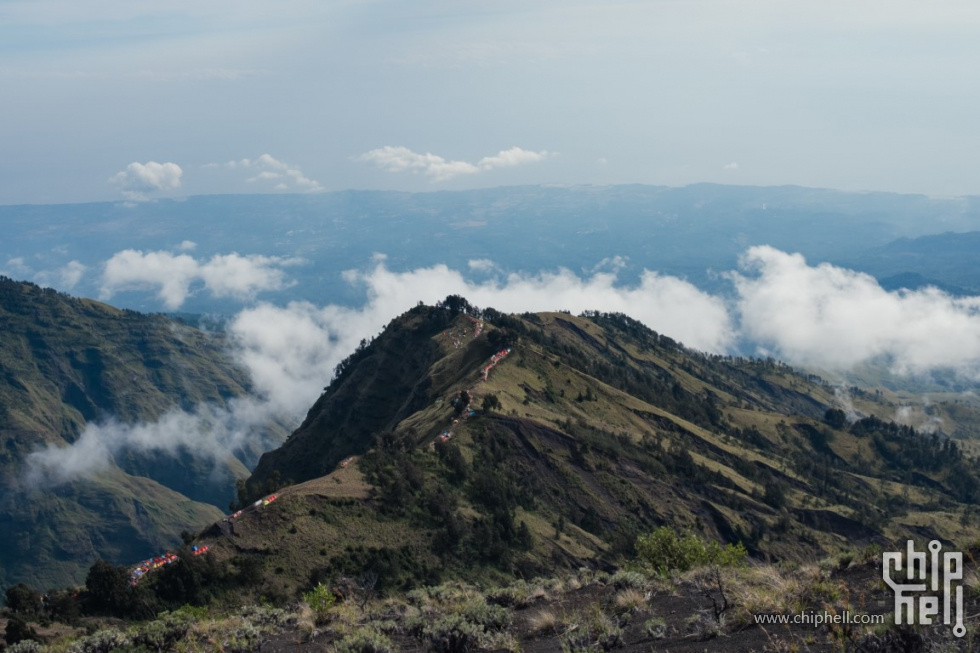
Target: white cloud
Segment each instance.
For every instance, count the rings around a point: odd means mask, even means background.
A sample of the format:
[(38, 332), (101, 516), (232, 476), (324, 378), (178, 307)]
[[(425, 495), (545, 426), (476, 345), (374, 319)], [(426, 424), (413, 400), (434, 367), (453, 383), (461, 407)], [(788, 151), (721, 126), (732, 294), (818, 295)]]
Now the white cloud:
[(374, 164), (379, 167), (390, 172), (420, 172), (436, 181), (444, 181), (460, 175), (477, 173), (480, 169), (469, 163), (461, 161), (448, 161), (440, 156), (429, 153), (421, 154), (412, 151), (405, 147), (397, 146), (385, 146), (365, 153), (359, 156), (357, 160)]
[[(730, 275), (736, 292), (730, 304), (723, 297), (711, 295), (680, 279), (645, 270), (636, 286), (625, 286), (617, 280), (625, 261), (617, 257), (603, 261), (583, 277), (566, 270), (533, 274), (509, 274), (478, 282), (466, 279), (462, 273), (441, 265), (402, 272), (390, 272), (381, 259), (369, 272), (351, 272), (347, 280), (364, 286), (368, 299), (363, 314), (377, 313), (372, 326), (352, 337), (350, 346), (420, 300), (431, 304), (452, 293), (463, 295), (474, 304), (511, 312), (565, 309), (574, 312), (594, 310), (622, 312), (693, 348), (713, 352), (733, 352), (739, 338), (759, 346), (758, 353), (776, 356), (791, 363), (844, 370), (872, 359), (887, 359), (895, 373), (911, 375), (949, 367), (971, 378), (980, 378), (980, 297), (953, 298), (937, 290), (887, 292), (870, 276), (826, 264), (810, 267), (801, 255), (784, 253), (771, 247), (754, 247), (741, 260), (741, 272)], [(492, 262), (483, 260), (469, 264), (473, 271), (492, 270)]]
[(461, 273), (442, 265), (399, 272), (390, 271), (381, 255), (369, 271), (352, 271), (344, 275), (348, 282), (363, 289), (366, 300), (360, 308), (333, 305), (319, 307), (307, 302), (292, 302), (283, 307), (265, 303), (240, 311), (227, 328), (235, 344), (235, 355), (249, 371), (258, 394), (279, 412), (299, 419), (312, 404), (338, 364), (355, 349), (361, 340), (378, 334), (390, 320), (421, 302), (432, 304), (451, 294), (461, 294), (475, 304), (509, 312), (562, 309), (578, 312), (589, 309), (624, 312), (689, 345), (714, 352), (727, 351), (735, 337), (723, 302), (678, 279), (645, 272), (639, 285), (631, 287), (618, 286), (615, 273), (599, 273), (582, 278), (566, 270), (535, 275), (513, 274), (500, 279), (481, 282), (468, 281)]
[(539, 162), (547, 158), (550, 154), (546, 151), (537, 152), (525, 150), (516, 146), (506, 150), (501, 150), (497, 155), (485, 157), (479, 161), (477, 165), (486, 170), (497, 168), (514, 166), (529, 163)]
[(11, 278), (25, 278), (33, 274), (33, 270), (26, 262), (24, 257), (14, 257), (7, 260), (5, 267), (0, 273)]
[(536, 152), (525, 150), (516, 146), (506, 150), (501, 150), (498, 154), (482, 158), (475, 164), (463, 161), (449, 160), (431, 153), (420, 154), (402, 146), (384, 146), (359, 155), (356, 160), (373, 164), (382, 169), (393, 173), (405, 172), (420, 173), (436, 182), (448, 180), (458, 176), (474, 174), (495, 169), (542, 161), (550, 155), (547, 151)]
[(88, 423), (79, 438), (67, 448), (49, 445), (28, 455), (24, 479), (31, 485), (55, 485), (99, 473), (112, 465), (116, 456), (128, 451), (177, 455), (182, 452), (189, 452), (199, 459), (208, 460), (217, 465), (244, 448), (256, 443), (266, 448), (272, 444), (264, 440), (264, 428), (278, 415), (273, 404), (254, 397), (232, 400), (226, 408), (203, 403), (190, 412), (172, 408), (153, 423), (123, 424), (113, 419)]
[(483, 272), (488, 272), (494, 270), (496, 266), (492, 260), (488, 259), (475, 259), (467, 261), (468, 266), (471, 270)]
[(616, 256), (604, 258), (591, 268), (591, 272), (594, 274), (606, 270), (615, 273), (617, 273), (623, 269), (628, 265), (628, 257), (616, 255)]
[(158, 296), (168, 308), (175, 309), (182, 305), (189, 293), (191, 282), (197, 278), (199, 267), (197, 261), (188, 255), (176, 255), (162, 251), (145, 253), (137, 250), (125, 250), (115, 254), (105, 265), (100, 293), (100, 299), (109, 300), (116, 292), (158, 286)]
[(297, 187), (309, 191), (322, 190), (322, 186), (316, 181), (306, 177), (297, 168), (287, 169), (286, 174)]
[(286, 170), (290, 169), (290, 166), (284, 162), (278, 160), (266, 153), (261, 155), (255, 162), (254, 165), (263, 166), (274, 169), (281, 170)]
[(100, 294), (101, 299), (109, 299), (119, 291), (158, 288), (157, 295), (169, 309), (178, 309), (192, 292), (192, 286), (198, 284), (216, 297), (232, 297), (240, 299), (253, 299), (258, 292), (282, 289), (290, 285), (282, 268), (300, 263), (300, 259), (240, 254), (216, 255), (207, 260), (198, 260), (186, 254), (175, 254), (165, 251), (124, 250), (117, 253), (105, 263)]
[(361, 311), (333, 306), (319, 308), (307, 302), (291, 302), (285, 307), (263, 304), (241, 311), (230, 323), (228, 330), (235, 344), (236, 357), (250, 372), (251, 378), (258, 393), (281, 413), (298, 420), (309, 408), (329, 380), (336, 365), (354, 349), (361, 338), (371, 337), (378, 329)]
[(739, 165), (738, 163), (733, 161), (723, 166), (723, 169), (728, 170), (737, 170), (739, 169)]
[(912, 427), (921, 433), (934, 433), (942, 430), (945, 421), (940, 416), (928, 414), (925, 409), (930, 405), (927, 399), (922, 406), (902, 405), (897, 408), (892, 418), (894, 422)]
[(215, 255), (208, 261), (199, 265), (199, 276), (204, 283), (204, 287), (217, 297), (253, 298), (258, 291), (281, 290), (289, 285), (284, 271), (279, 268), (300, 263), (300, 259), (254, 255), (243, 256), (233, 253), (229, 255)]
[(170, 191), (175, 190), (181, 186), (182, 169), (175, 163), (160, 163), (152, 161), (143, 164), (135, 162), (129, 164), (126, 169), (115, 174), (108, 181), (119, 186), (124, 197), (131, 201), (145, 201), (149, 199), (149, 193)]
[[(277, 159), (266, 153), (255, 159), (245, 158), (226, 162), (223, 167), (230, 169), (244, 169), (257, 170), (256, 174), (246, 179), (247, 183), (264, 182), (275, 182), (274, 190), (298, 190), (306, 192), (314, 192), (323, 190), (323, 186), (319, 182), (304, 175), (300, 168)], [(208, 164), (204, 167), (214, 167), (218, 164)]]
[(55, 288), (62, 291), (71, 291), (79, 282), (87, 269), (87, 266), (76, 260), (73, 260), (55, 271), (43, 271), (38, 273), (34, 276), (34, 280), (41, 285)]
[(855, 409), (852, 398), (847, 388), (843, 386), (839, 386), (834, 388), (836, 406), (842, 409), (848, 422), (853, 423), (867, 416)]
[(71, 290), (77, 285), (87, 268), (88, 267), (76, 260), (72, 260), (60, 269), (59, 272), (61, 287), (66, 290)]
[(763, 351), (794, 364), (815, 365), (842, 370), (872, 359), (888, 360), (895, 373), (924, 373), (936, 368), (952, 368), (972, 378), (980, 378), (980, 297), (953, 298), (934, 288), (912, 291), (887, 292), (871, 276), (826, 264), (809, 266), (802, 255), (785, 253), (770, 247), (753, 247), (744, 255), (741, 265), (744, 273), (732, 275), (738, 297), (737, 302), (743, 336), (759, 344)]
[(88, 267), (75, 259), (57, 269), (37, 271), (29, 265), (24, 257), (15, 257), (7, 260), (4, 267), (0, 269), (0, 275), (16, 279), (30, 280), (42, 286), (54, 288), (65, 292), (70, 291), (78, 284)]
[(26, 460), (27, 466), (25, 475), (27, 482), (33, 485), (39, 484), (54, 485), (102, 471), (110, 465), (111, 453), (108, 446), (98, 435), (97, 426), (85, 428), (82, 436), (68, 447), (57, 447), (50, 445), (28, 455)]
[(420, 300), (432, 304), (450, 294), (460, 294), (477, 306), (490, 306), (506, 312), (542, 311), (563, 309), (578, 312), (593, 310), (623, 312), (647, 324), (653, 329), (679, 339), (689, 346), (713, 352), (726, 352), (734, 340), (734, 333), (723, 300), (706, 294), (682, 279), (644, 271), (637, 287), (619, 286), (616, 272), (596, 272), (590, 276), (580, 277), (567, 270), (534, 274), (509, 274), (502, 278), (476, 282), (465, 279), (461, 273), (442, 265), (399, 273), (389, 271), (380, 261), (371, 272), (350, 274), (347, 279), (364, 286), (369, 300), (364, 312), (377, 312), (378, 329), (393, 316), (407, 310)]

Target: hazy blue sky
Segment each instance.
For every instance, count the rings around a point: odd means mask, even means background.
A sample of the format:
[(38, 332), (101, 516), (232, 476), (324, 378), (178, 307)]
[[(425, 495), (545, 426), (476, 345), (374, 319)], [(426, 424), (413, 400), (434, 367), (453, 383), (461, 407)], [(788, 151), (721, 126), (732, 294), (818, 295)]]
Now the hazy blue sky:
[(232, 192), (287, 192), (361, 188), (430, 190), (526, 183), (789, 184), (950, 195), (980, 193), (980, 83), (980, 3), (969, 1), (651, 0), (633, 3), (568, 0), (534, 2), (442, 0), (383, 1), (131, 0), (0, 0), (0, 203), (45, 203)]

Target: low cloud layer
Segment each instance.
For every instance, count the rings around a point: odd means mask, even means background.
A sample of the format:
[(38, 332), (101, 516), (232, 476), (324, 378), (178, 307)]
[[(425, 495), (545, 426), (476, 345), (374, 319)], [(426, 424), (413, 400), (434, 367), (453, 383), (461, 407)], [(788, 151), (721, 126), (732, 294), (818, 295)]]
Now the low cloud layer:
[(299, 166), (293, 165), (277, 159), (266, 153), (254, 159), (245, 158), (228, 162), (222, 165), (209, 163), (207, 167), (222, 167), (233, 170), (242, 170), (248, 172), (247, 183), (268, 186), (274, 190), (300, 192), (314, 192), (323, 190), (323, 186), (317, 181), (304, 175)]
[(759, 351), (798, 365), (810, 365), (845, 371), (862, 362), (883, 360), (898, 374), (921, 374), (937, 368), (953, 369), (969, 379), (980, 380), (980, 297), (954, 298), (934, 288), (911, 291), (886, 292), (871, 276), (827, 264), (810, 266), (800, 254), (788, 254), (770, 247), (754, 247), (743, 256), (740, 273), (732, 275), (736, 293), (736, 309), (742, 337), (758, 344)]
[(475, 163), (455, 160), (448, 160), (441, 156), (429, 153), (421, 154), (402, 146), (385, 146), (367, 152), (356, 158), (361, 162), (371, 163), (384, 170), (395, 173), (404, 172), (422, 174), (435, 182), (446, 181), (458, 176), (475, 174), (485, 171), (531, 163), (539, 162), (549, 157), (549, 153), (545, 151), (538, 152), (526, 150), (516, 146), (506, 150), (502, 150), (495, 155), (484, 157)]
[(16, 279), (30, 280), (44, 287), (49, 287), (65, 292), (71, 292), (81, 280), (88, 268), (78, 260), (72, 260), (64, 265), (54, 269), (48, 269), (36, 270), (29, 265), (23, 256), (8, 259), (0, 270), (0, 275)]
[(28, 455), (25, 480), (32, 485), (56, 485), (102, 472), (113, 464), (115, 456), (127, 451), (176, 455), (182, 451), (190, 452), (200, 459), (207, 459), (216, 464), (226, 460), (236, 451), (262, 438), (261, 427), (274, 417), (269, 404), (248, 398), (232, 402), (227, 408), (204, 404), (196, 407), (193, 413), (175, 409), (166, 413), (154, 423), (123, 424), (113, 420), (88, 423), (81, 436), (69, 447), (50, 446)]
[(213, 256), (209, 259), (196, 259), (187, 254), (176, 254), (166, 251), (122, 250), (107, 261), (103, 272), (100, 298), (107, 301), (117, 292), (129, 290), (156, 289), (158, 298), (171, 310), (179, 308), (198, 287), (216, 297), (230, 297), (243, 300), (253, 299), (259, 292), (281, 290), (291, 285), (283, 268), (301, 263), (301, 259), (270, 256), (230, 254)]
[(37, 283), (43, 286), (52, 287), (64, 291), (71, 291), (81, 280), (88, 267), (76, 260), (73, 260), (54, 271), (42, 271), (36, 274), (34, 278)]
[(136, 162), (131, 163), (123, 170), (110, 177), (109, 182), (119, 186), (122, 194), (126, 199), (134, 202), (141, 201), (147, 201), (154, 193), (176, 190), (181, 186), (181, 179), (183, 172), (180, 166), (172, 162), (162, 163), (151, 161), (144, 164)]
[[(364, 293), (364, 303), (358, 307), (291, 302), (284, 306), (260, 303), (241, 310), (228, 325), (235, 358), (249, 371), (256, 391), (253, 397), (232, 402), (229, 408), (200, 407), (193, 413), (175, 411), (151, 425), (91, 424), (71, 448), (50, 448), (31, 455), (31, 479), (67, 480), (103, 469), (121, 449), (175, 452), (184, 446), (217, 459), (235, 447), (257, 442), (267, 419), (299, 421), (332, 377), (333, 368), (364, 339), (377, 335), (388, 321), (421, 301), (431, 304), (451, 294), (460, 294), (476, 305), (511, 312), (558, 310), (623, 312), (690, 347), (710, 352), (774, 355), (792, 364), (844, 371), (869, 360), (885, 360), (896, 373), (927, 373), (938, 368), (952, 369), (967, 379), (980, 379), (980, 298), (955, 299), (933, 289), (888, 293), (867, 275), (828, 265), (809, 266), (803, 257), (764, 246), (748, 249), (737, 272), (731, 273), (732, 295), (713, 296), (678, 278), (644, 270), (637, 285), (621, 285), (616, 277), (624, 262), (613, 258), (583, 277), (566, 270), (525, 274), (504, 274), (489, 260), (472, 261), (469, 272), (482, 279), (476, 282), (461, 271), (441, 265), (399, 272), (390, 270), (381, 256), (370, 269), (347, 272), (344, 278)], [(287, 262), (267, 257), (217, 256), (207, 261), (167, 252), (142, 253), (129, 250), (116, 254), (106, 265), (106, 282), (111, 290), (142, 283), (159, 289), (161, 300), (176, 308), (198, 281), (212, 293), (251, 297), (260, 289), (283, 288), (288, 281), (282, 268)]]
[(722, 301), (706, 294), (684, 281), (647, 272), (637, 287), (618, 287), (614, 273), (597, 273), (584, 279), (566, 270), (535, 275), (509, 275), (489, 281), (475, 282), (443, 265), (394, 273), (380, 258), (371, 270), (346, 273), (346, 280), (364, 291), (365, 303), (357, 308), (336, 305), (318, 306), (308, 302), (292, 302), (282, 307), (263, 302), (239, 312), (229, 325), (237, 358), (249, 371), (258, 393), (267, 401), (299, 420), (331, 378), (333, 369), (357, 347), (358, 343), (379, 333), (390, 320), (422, 301), (431, 305), (451, 294), (461, 294), (477, 305), (493, 307), (504, 312), (561, 309), (577, 312), (592, 309), (627, 312), (663, 333), (688, 336), (684, 342), (702, 349), (720, 352), (730, 348), (734, 334)]

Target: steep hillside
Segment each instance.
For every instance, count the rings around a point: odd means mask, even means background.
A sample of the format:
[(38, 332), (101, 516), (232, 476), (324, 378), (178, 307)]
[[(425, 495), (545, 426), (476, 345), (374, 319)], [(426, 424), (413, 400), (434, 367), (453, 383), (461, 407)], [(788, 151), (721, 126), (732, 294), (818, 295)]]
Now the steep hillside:
[[(375, 434), (394, 429), (400, 421), (429, 404), (459, 378), (432, 378), (431, 369), (445, 354), (436, 337), (449, 326), (452, 315), (447, 311), (420, 310), (412, 312), (389, 325), (373, 344), (365, 343), (338, 367), (334, 381), (310, 410), (305, 420), (281, 447), (262, 456), (251, 478), (267, 480), (277, 473), (285, 482), (306, 480), (327, 474), (344, 458), (355, 453), (363, 453)], [(468, 363), (476, 365), (480, 356), (474, 356)]]
[(124, 562), (174, 544), (180, 531), (213, 521), (230, 499), (233, 476), (245, 473), (245, 467), (229, 454), (229, 462), (213, 473), (212, 464), (183, 451), (179, 457), (124, 452), (114, 458), (114, 464), (94, 479), (57, 484), (53, 478), (27, 479), (26, 456), (46, 446), (66, 446), (78, 440), (87, 424), (113, 419), (124, 425), (153, 420), (172, 407), (190, 408), (204, 401), (219, 405), (247, 390), (247, 376), (222, 354), (221, 340), (166, 318), (119, 310), (92, 300), (77, 299), (29, 284), (0, 278), (0, 478), (0, 587), (24, 580), (41, 587), (80, 581), (89, 565), (98, 557)]
[(285, 479), (300, 485), (282, 488), (275, 502), (215, 525), (198, 539), (213, 544), (217, 558), (264, 574), (263, 592), (291, 594), (316, 580), (371, 571), (388, 587), (433, 581), (443, 574), (481, 578), (517, 573), (528, 576), (562, 566), (615, 564), (630, 553), (636, 536), (664, 523), (727, 542), (741, 541), (756, 558), (806, 559), (845, 549), (909, 537), (968, 542), (977, 536), (978, 473), (964, 446), (938, 432), (928, 436), (872, 415), (893, 415), (897, 407), (877, 393), (856, 393), (852, 399), (869, 417), (852, 422), (835, 405), (834, 389), (775, 362), (704, 356), (621, 315), (575, 316), (553, 313), (506, 316), (491, 310), (477, 312), (457, 297), (439, 307), (414, 308), (352, 357), (283, 448), (266, 455), (248, 483), (249, 500), (271, 491)]

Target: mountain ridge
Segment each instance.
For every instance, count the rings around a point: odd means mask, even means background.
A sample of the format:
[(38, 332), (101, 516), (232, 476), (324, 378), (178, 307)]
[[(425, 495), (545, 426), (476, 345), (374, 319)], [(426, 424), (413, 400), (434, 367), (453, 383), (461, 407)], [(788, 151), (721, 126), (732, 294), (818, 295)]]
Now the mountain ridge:
[[(853, 390), (852, 402), (867, 416), (848, 421), (831, 386), (776, 362), (698, 354), (623, 315), (547, 313), (512, 315), (470, 307), (462, 298), (452, 297), (434, 307), (415, 307), (354, 354), (281, 450), (267, 453), (247, 483), (245, 501), (276, 491), (278, 500), (257, 511), (216, 525), (200, 536), (224, 562), (248, 558), (265, 571), (263, 592), (288, 596), (324, 578), (374, 569), (389, 587), (407, 587), (445, 575), (471, 578), (534, 575), (555, 566), (613, 566), (631, 551), (636, 536), (665, 524), (721, 541), (742, 542), (756, 558), (795, 560), (911, 537), (967, 542), (980, 532), (970, 504), (980, 496), (980, 486), (967, 443), (938, 434), (926, 435), (874, 416), (894, 414), (896, 397)], [(352, 379), (377, 375), (380, 360), (398, 379), (373, 386), (392, 390), (392, 397), (358, 396)], [(374, 410), (375, 430), (352, 431), (325, 417), (340, 402), (352, 415)], [(392, 365), (404, 351), (424, 352), (430, 367)], [(492, 353), (511, 346), (512, 352), (482, 378)], [(401, 391), (420, 387), (425, 401), (409, 402)], [(286, 480), (301, 484), (278, 488)]]

